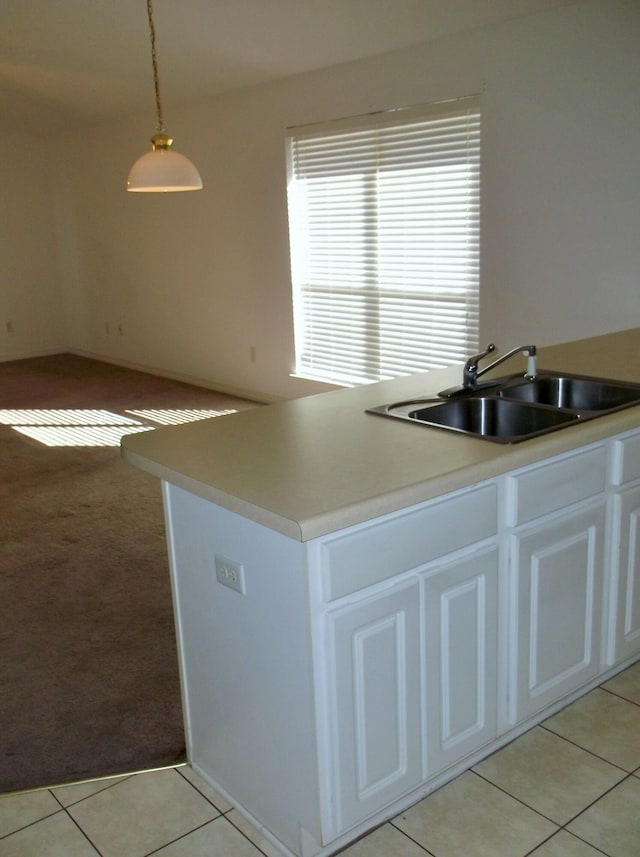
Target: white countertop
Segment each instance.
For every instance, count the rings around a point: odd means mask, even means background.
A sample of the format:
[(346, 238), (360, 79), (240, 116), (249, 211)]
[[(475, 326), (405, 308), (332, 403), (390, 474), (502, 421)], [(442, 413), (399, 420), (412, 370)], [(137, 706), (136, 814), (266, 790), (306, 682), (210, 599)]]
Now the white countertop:
[[(147, 472), (301, 542), (353, 525), (585, 444), (640, 426), (640, 405), (520, 443), (504, 445), (451, 432), (366, 413), (366, 408), (414, 397), (435, 395), (439, 390), (462, 382), (461, 366), (274, 404), (211, 419), (125, 436), (121, 442), (124, 459)], [(538, 368), (640, 382), (640, 328), (538, 349)], [(517, 355), (494, 371), (499, 376), (525, 370), (525, 358)], [(515, 343), (500, 343), (506, 353)]]

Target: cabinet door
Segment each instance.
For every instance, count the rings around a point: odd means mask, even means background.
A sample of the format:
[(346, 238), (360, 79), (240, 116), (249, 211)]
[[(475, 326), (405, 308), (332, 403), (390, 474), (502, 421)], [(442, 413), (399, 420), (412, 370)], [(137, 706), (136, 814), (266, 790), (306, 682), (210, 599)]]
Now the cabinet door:
[(515, 622), (511, 644), (511, 676), (510, 713), (512, 722), (519, 722), (569, 693), (597, 675), (600, 663), (605, 506), (603, 502), (527, 528), (512, 536), (510, 569)]
[(613, 513), (612, 564), (614, 571), (615, 590), (612, 594), (614, 607), (614, 619), (609, 649), (609, 663), (617, 663), (640, 652), (640, 485), (618, 493), (614, 498)]
[(408, 585), (385, 591), (374, 597), (339, 610), (329, 616), (329, 642), (333, 647), (334, 694), (333, 705), (334, 736), (333, 747), (334, 793), (338, 797), (335, 807), (336, 832), (344, 830), (385, 806), (420, 783), (421, 774), (419, 655), (419, 584), (414, 580)]
[(430, 776), (490, 741), (497, 733), (497, 692), (496, 683), (497, 661), (497, 595), (498, 549), (492, 548), (444, 565), (424, 577), (424, 614), (425, 618), (424, 655), (426, 698), (426, 740), (427, 746), (426, 775)]

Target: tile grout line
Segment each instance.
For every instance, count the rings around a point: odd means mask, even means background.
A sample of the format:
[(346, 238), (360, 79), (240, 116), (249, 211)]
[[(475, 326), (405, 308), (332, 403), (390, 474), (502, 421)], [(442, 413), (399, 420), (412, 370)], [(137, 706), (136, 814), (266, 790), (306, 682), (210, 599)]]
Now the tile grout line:
[(47, 813), (8, 833), (0, 835), (0, 841), (8, 839), (12, 836), (38, 824), (40, 822), (59, 814), (64, 811), (64, 807), (61, 806), (52, 812)]
[(599, 689), (613, 696), (639, 708), (640, 708), (640, 703), (621, 695), (613, 690), (606, 687), (605, 684), (601, 685), (598, 685), (598, 689)]
[(191, 788), (211, 805), (219, 814), (219, 816), (224, 816), (225, 814), (215, 803), (215, 802), (208, 797), (198, 788), (196, 784), (192, 782), (189, 778), (184, 776), (180, 771), (181, 770), (176, 769), (176, 771), (180, 776)]
[[(523, 857), (530, 857), (535, 854), (535, 851), (547, 843), (560, 833), (562, 829), (561, 827), (560, 829), (555, 831), (543, 840), (535, 845), (531, 850), (526, 853)], [(609, 857), (609, 855), (606, 856)]]
[(628, 780), (633, 777), (632, 773), (626, 772), (622, 778), (604, 791), (596, 798), (586, 805), (578, 812), (564, 823), (560, 823), (549, 817), (542, 812), (529, 805), (524, 801), (476, 771), (471, 769), (471, 772), (475, 774), (488, 784), (494, 787), (525, 807), (551, 823), (555, 824), (559, 830), (565, 829), (570, 824), (604, 797)]
[(559, 830), (563, 829), (563, 825), (560, 824), (547, 816), (543, 813), (528, 804), (502, 787), (492, 781), (472, 768), (468, 771), (489, 785), (495, 788), (530, 811), (557, 827), (557, 829), (551, 836), (555, 835)]
[[(612, 792), (621, 785), (633, 777), (633, 774), (625, 771), (625, 776), (613, 785), (608, 788), (597, 797), (564, 823), (560, 824), (539, 811), (508, 791), (474, 770), (470, 769), (471, 772), (475, 774), (488, 784), (496, 788), (542, 818), (555, 825), (558, 829), (543, 841), (539, 843), (529, 852), (523, 857), (527, 857), (543, 844), (547, 842), (562, 831), (584, 842), (589, 846), (607, 857), (613, 857), (608, 852), (604, 852), (597, 846), (572, 831), (568, 831), (567, 827), (583, 814), (590, 809), (604, 797)], [(624, 770), (617, 766), (613, 766), (620, 770)], [(591, 754), (598, 758), (595, 754)]]
[(205, 827), (209, 824), (214, 823), (225, 816), (223, 814), (219, 814), (218, 816), (192, 828), (188, 831), (172, 840), (166, 842), (157, 848), (155, 848), (151, 851), (145, 853), (142, 857), (149, 857), (178, 842), (179, 842), (189, 836), (196, 831)]
[(71, 807), (77, 806), (84, 801), (111, 788), (118, 783), (115, 782), (99, 791), (85, 797), (68, 805), (64, 806), (60, 800), (54, 792), (53, 789), (48, 789), (54, 799), (58, 802), (62, 810), (91, 845), (99, 856), (103, 857), (103, 854), (79, 823), (69, 811)]
[[(183, 775), (176, 769), (180, 775), (193, 789), (213, 806), (219, 814), (218, 818), (223, 818), (248, 841), (258, 852), (266, 857), (268, 857), (263, 850), (245, 834), (233, 821), (233, 820), (227, 817), (235, 808), (232, 806), (226, 811), (221, 810), (215, 803), (202, 792), (198, 788), (192, 781)], [(214, 821), (218, 819), (213, 819), (210, 821)]]
[(630, 775), (633, 773), (624, 768), (620, 765), (604, 757), (599, 755), (593, 751), (586, 748), (563, 735), (554, 731), (543, 722), (537, 725), (539, 726), (555, 736), (565, 741), (569, 744), (587, 753), (594, 758), (606, 763), (615, 768), (621, 771), (626, 775)]
[[(222, 815), (228, 823), (239, 833), (264, 857), (268, 857), (265, 851), (264, 851), (254, 842), (250, 838), (241, 828), (236, 825), (232, 819), (227, 817), (228, 814), (232, 812), (234, 808), (233, 808)], [(255, 828), (258, 833), (261, 832)]]
[[(99, 857), (103, 857), (102, 853), (91, 839), (69, 812), (67, 807), (64, 806), (50, 788), (41, 788), (36, 791), (43, 792), (48, 792), (58, 805), (58, 809), (52, 812), (47, 813), (32, 821), (6, 834), (0, 835), (0, 840), (8, 839), (16, 835), (36, 826), (46, 820), (58, 815), (63, 815), (67, 817), (89, 843)], [(24, 794), (30, 792), (21, 792)]]
[(89, 843), (99, 857), (104, 857), (102, 852), (91, 839), (84, 829), (80, 825), (72, 815), (68, 812), (66, 807), (63, 807), (63, 810), (66, 815), (72, 822), (79, 831)]
[[(393, 828), (404, 836), (411, 842), (423, 850), (428, 857), (435, 857), (432, 852), (428, 851), (424, 846), (395, 824), (393, 818), (386, 823), (391, 825)], [(433, 794), (434, 792), (430, 793)]]
[[(124, 779), (120, 777), (116, 782), (116, 778), (109, 778), (105, 778), (104, 782), (107, 783), (109, 779), (113, 779), (114, 781), (100, 789), (76, 800), (68, 804), (63, 804), (55, 794), (53, 788), (49, 789), (53, 796), (58, 802), (62, 808), (66, 810), (72, 807), (76, 806), (97, 796), (98, 795), (111, 789), (134, 776), (138, 776), (138, 774), (132, 775), (124, 775)], [(71, 785), (83, 785), (82, 781), (78, 782)], [(64, 788), (67, 786), (56, 786), (55, 789)], [(102, 782), (99, 780), (87, 781), (90, 782)]]
[(583, 843), (598, 853), (603, 855), (603, 857), (613, 857), (615, 856), (603, 851), (598, 847), (577, 835), (567, 830), (563, 827), (558, 830), (541, 842), (536, 845), (532, 850), (526, 853), (523, 857), (532, 857), (539, 848), (547, 843), (561, 832), (563, 831), (574, 838)]

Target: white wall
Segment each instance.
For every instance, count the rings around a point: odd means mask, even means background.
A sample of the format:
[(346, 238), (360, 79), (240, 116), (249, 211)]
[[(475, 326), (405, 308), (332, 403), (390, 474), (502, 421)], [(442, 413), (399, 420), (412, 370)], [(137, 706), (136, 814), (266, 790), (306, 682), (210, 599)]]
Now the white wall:
[(200, 169), (207, 189), (195, 194), (135, 195), (124, 192), (126, 173), (154, 130), (152, 103), (148, 115), (75, 132), (60, 147), (67, 175), (60, 210), (67, 239), (63, 260), (65, 285), (74, 296), (74, 331), (69, 345), (85, 352), (226, 387), (288, 398), (326, 388), (290, 377), (293, 359), (287, 224), (284, 134), (288, 125), (449, 98), (482, 90), (483, 134), (481, 340), (494, 339), (503, 349), (530, 342), (545, 344), (640, 325), (640, 112), (637, 86), (640, 79), (640, 7), (635, 0), (595, 0), (372, 59), (244, 90), (182, 109), (165, 110), (168, 129), (176, 138), (176, 148), (191, 157)]
[(0, 361), (62, 350), (69, 342), (65, 311), (59, 280), (55, 207), (52, 189), (52, 163), (46, 141), (41, 137), (4, 126), (0, 138)]

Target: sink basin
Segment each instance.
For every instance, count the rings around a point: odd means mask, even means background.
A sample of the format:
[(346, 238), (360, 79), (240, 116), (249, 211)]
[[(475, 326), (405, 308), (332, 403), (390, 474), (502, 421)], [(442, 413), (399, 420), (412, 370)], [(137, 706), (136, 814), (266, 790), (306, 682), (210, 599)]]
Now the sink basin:
[(640, 385), (627, 384), (600, 379), (558, 375), (542, 374), (531, 380), (508, 386), (497, 393), (501, 396), (529, 402), (546, 404), (554, 407), (579, 411), (600, 411), (616, 409), (640, 401)]
[(437, 426), (507, 443), (535, 436), (565, 425), (579, 419), (578, 415), (551, 408), (538, 407), (497, 397), (487, 396), (456, 399), (442, 404), (408, 411), (406, 417), (433, 426)]
[(370, 408), (369, 412), (397, 418), (428, 426), (445, 429), (499, 443), (515, 443), (635, 405), (640, 405), (640, 383), (636, 383), (547, 371), (541, 371), (535, 378), (526, 380), (522, 375), (499, 378), (475, 389), (463, 389), (454, 397), (444, 399), (440, 397), (419, 399)]

